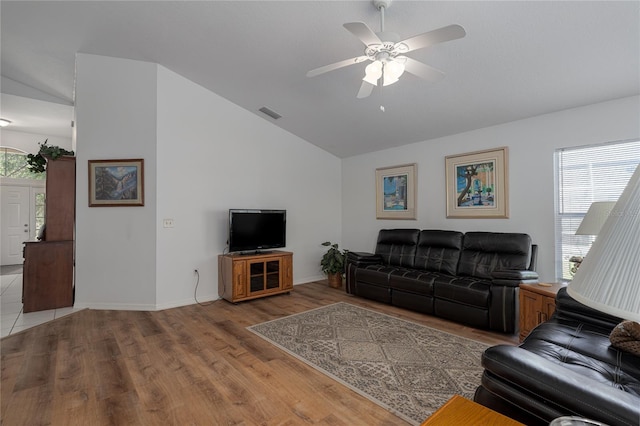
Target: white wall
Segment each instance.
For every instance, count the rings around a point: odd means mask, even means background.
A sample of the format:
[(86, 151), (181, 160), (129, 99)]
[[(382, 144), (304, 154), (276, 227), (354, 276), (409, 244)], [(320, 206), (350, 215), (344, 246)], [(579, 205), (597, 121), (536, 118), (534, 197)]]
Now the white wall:
[[(294, 252), (294, 284), (322, 278), (318, 262), (325, 248), (319, 245), (326, 240), (340, 240), (341, 165), (339, 159), (194, 83), (160, 66), (158, 76), (158, 142), (157, 267), (158, 305), (164, 307), (194, 303), (195, 269), (199, 269), (198, 301), (217, 299), (217, 257), (227, 245), (228, 208), (266, 208), (287, 210), (287, 250)], [(175, 228), (162, 228), (163, 218), (174, 218)]]
[(2, 129), (0, 132), (0, 145), (4, 147), (10, 147), (18, 149), (28, 153), (34, 154), (38, 152), (40, 148), (39, 144), (42, 144), (46, 139), (48, 145), (61, 147), (68, 150), (72, 150), (72, 142), (71, 138), (64, 138), (56, 136), (50, 136), (24, 132), (14, 131), (6, 129)]
[[(294, 253), (294, 284), (323, 278), (318, 261), (325, 249), (319, 244), (327, 240), (339, 242), (341, 234), (341, 163), (339, 159), (163, 67), (148, 63), (89, 55), (77, 55), (76, 122), (78, 159), (77, 206), (76, 306), (122, 309), (159, 309), (193, 303), (196, 280), (194, 268), (200, 271), (198, 301), (217, 299), (217, 257), (226, 248), (228, 208), (275, 208), (287, 210), (287, 249)], [(87, 159), (145, 158), (145, 207), (87, 208)], [(175, 228), (162, 228), (164, 218), (174, 219)]]
[[(76, 307), (139, 309), (154, 309), (156, 293), (156, 126), (156, 86), (157, 64), (83, 54), (78, 54), (76, 64), (76, 142), (77, 146), (76, 187)], [(88, 207), (88, 159), (131, 159), (144, 158), (145, 207)]]
[[(344, 247), (356, 251), (374, 251), (378, 229), (391, 228), (447, 229), (463, 231), (525, 232), (531, 235), (534, 243), (539, 245), (538, 271), (543, 281), (555, 281), (554, 258), (555, 254), (554, 233), (554, 151), (560, 148), (640, 138), (640, 98), (636, 96), (540, 116), (465, 133), (422, 142), (402, 147), (344, 159), (342, 165), (343, 172), (342, 215), (343, 230), (342, 239)], [(447, 219), (445, 192), (445, 156), (493, 148), (509, 146), (509, 179), (510, 217), (506, 219)], [(376, 168), (416, 162), (418, 166), (417, 220), (375, 220), (374, 172)]]

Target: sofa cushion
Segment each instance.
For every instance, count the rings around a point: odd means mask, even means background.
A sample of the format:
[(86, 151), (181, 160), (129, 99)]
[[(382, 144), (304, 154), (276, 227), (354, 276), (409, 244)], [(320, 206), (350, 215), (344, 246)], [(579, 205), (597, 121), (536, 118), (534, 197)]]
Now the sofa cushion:
[(357, 279), (359, 283), (362, 282), (366, 283), (380, 286), (389, 287), (389, 275), (398, 268), (397, 267), (385, 265), (368, 265), (367, 266), (358, 268), (357, 273)]
[[(451, 301), (459, 304), (485, 308), (489, 308), (491, 283), (489, 281), (477, 279), (469, 277), (454, 277), (442, 275), (434, 281), (434, 296), (438, 299)], [(465, 309), (461, 305), (460, 309)]]
[(541, 324), (530, 333), (520, 347), (528, 351), (575, 372), (582, 376), (640, 397), (640, 362), (637, 356), (616, 349), (610, 345), (608, 329), (576, 321), (551, 320)]
[(463, 239), (463, 247), (458, 268), (458, 275), (474, 277), (490, 280), (493, 271), (503, 269), (524, 270), (528, 268), (531, 252), (531, 238), (528, 234), (480, 232), (467, 232)]
[(459, 258), (462, 247), (463, 233), (455, 231), (433, 230), (422, 230), (419, 235), (414, 267), (424, 270), (429, 271), (439, 272), (450, 275), (456, 275)]
[(390, 278), (389, 285), (394, 290), (398, 290), (412, 293), (433, 296), (433, 283), (440, 275), (440, 274), (427, 271), (423, 271), (414, 269), (398, 268), (390, 273)]
[(552, 361), (520, 347), (509, 345), (497, 345), (486, 350), (482, 357), (482, 364), (485, 369), (482, 379), (482, 386), (492, 394), (491, 398), (477, 401), (490, 408), (500, 411), (502, 403), (494, 404), (495, 399), (505, 400), (515, 404), (516, 410), (501, 411), (502, 413), (523, 422), (523, 414), (527, 417), (534, 415), (542, 421), (527, 421), (526, 424), (537, 425), (547, 425), (555, 418), (562, 416), (575, 416), (584, 417), (612, 425), (622, 425), (637, 426), (640, 413), (640, 400), (636, 395), (583, 375), (580, 371), (566, 368), (565, 364)]
[(385, 264), (395, 266), (407, 267), (411, 268), (414, 267), (414, 263), (418, 239), (420, 231), (416, 229), (392, 229), (388, 230), (380, 230), (379, 233), (375, 253), (381, 256)]

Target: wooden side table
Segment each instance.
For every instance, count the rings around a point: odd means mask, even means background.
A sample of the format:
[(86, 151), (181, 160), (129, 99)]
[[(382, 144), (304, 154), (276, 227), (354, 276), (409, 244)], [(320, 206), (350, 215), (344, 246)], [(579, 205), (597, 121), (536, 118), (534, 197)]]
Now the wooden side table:
[(558, 291), (568, 284), (563, 283), (535, 283), (531, 284), (519, 284), (520, 291), (519, 302), (520, 306), (519, 329), (519, 336), (520, 342), (539, 324), (549, 319), (555, 310), (555, 299)]
[(478, 426), (483, 425), (506, 426), (524, 426), (524, 425), (506, 416), (458, 395), (454, 395), (447, 403), (441, 407), (420, 425), (423, 426), (440, 426), (463, 425), (474, 425)]

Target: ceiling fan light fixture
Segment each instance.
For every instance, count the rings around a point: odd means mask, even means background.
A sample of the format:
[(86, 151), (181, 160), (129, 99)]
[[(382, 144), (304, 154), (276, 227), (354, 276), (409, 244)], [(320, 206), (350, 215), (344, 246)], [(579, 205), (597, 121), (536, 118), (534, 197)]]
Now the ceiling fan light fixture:
[(405, 72), (405, 67), (402, 63), (392, 60), (385, 63), (384, 68), (384, 73), (383, 86), (387, 86), (394, 83), (398, 81), (399, 77)]
[(377, 82), (383, 74), (383, 64), (379, 61), (374, 61), (365, 68), (365, 76), (363, 80), (373, 85), (377, 85)]
[(396, 78), (390, 77), (385, 74), (383, 80), (383, 86), (388, 86), (397, 82), (399, 80)]
[(429, 47), (441, 43), (461, 38), (466, 35), (464, 28), (456, 24), (429, 31), (400, 41), (398, 34), (386, 31), (384, 24), (384, 13), (393, 0), (371, 0), (380, 13), (380, 32), (376, 33), (364, 22), (350, 22), (343, 24), (344, 28), (357, 38), (365, 45), (364, 54), (356, 57), (320, 67), (307, 72), (307, 77), (313, 77), (331, 71), (351, 65), (366, 61), (372, 61), (366, 68), (364, 77), (357, 95), (358, 100), (368, 97), (379, 82), (385, 87), (398, 81), (405, 71), (405, 65), (407, 72), (428, 81), (434, 82), (444, 77), (444, 73), (436, 69), (404, 55), (412, 51)]

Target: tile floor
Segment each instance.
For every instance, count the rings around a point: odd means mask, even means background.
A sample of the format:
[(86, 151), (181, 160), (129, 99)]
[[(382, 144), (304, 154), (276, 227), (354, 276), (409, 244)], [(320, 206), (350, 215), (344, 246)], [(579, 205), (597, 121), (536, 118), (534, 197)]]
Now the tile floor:
[(74, 312), (80, 310), (72, 307), (56, 309), (51, 310), (27, 313), (22, 312), (23, 307), (22, 302), (22, 273), (12, 274), (0, 275), (0, 326), (1, 332), (0, 337), (4, 337)]

